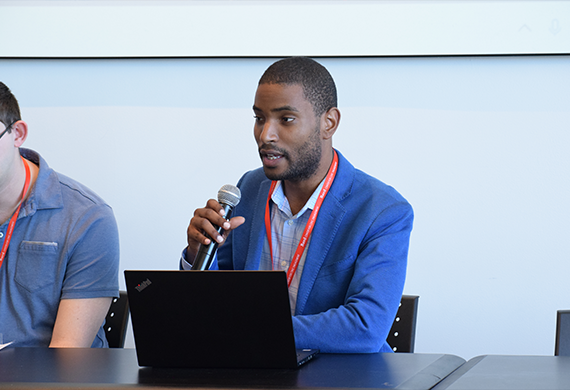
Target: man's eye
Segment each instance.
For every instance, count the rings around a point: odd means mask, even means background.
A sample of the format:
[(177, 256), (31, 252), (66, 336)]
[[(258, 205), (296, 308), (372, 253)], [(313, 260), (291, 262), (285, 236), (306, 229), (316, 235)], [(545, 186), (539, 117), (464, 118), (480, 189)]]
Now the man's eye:
[(282, 120), (284, 122), (291, 122), (295, 119), (291, 117), (283, 117)]
[(261, 122), (263, 119), (261, 117), (254, 115), (254, 118), (256, 122)]

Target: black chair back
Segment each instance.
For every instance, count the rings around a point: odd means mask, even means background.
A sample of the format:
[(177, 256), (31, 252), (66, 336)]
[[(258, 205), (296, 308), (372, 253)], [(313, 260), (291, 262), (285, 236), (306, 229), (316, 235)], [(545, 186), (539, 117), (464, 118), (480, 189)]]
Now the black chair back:
[(128, 300), (126, 291), (120, 291), (120, 298), (113, 298), (111, 305), (107, 314), (104, 328), (105, 330), (107, 340), (110, 348), (123, 348), (124, 346), (128, 320), (129, 316)]
[(403, 295), (401, 301), (400, 305), (393, 324), (387, 339), (388, 344), (390, 345), (395, 352), (414, 352), (417, 314), (419, 296)]
[(557, 313), (556, 339), (555, 340), (555, 356), (570, 356), (570, 310), (558, 310)]

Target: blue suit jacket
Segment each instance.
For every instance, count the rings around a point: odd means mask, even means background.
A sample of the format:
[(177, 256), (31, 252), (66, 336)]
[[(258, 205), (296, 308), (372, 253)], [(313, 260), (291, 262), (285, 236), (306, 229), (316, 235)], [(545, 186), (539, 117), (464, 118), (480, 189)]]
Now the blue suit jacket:
[[(333, 184), (324, 201), (313, 231), (300, 283), (293, 323), (297, 348), (317, 348), (324, 352), (392, 352), (386, 340), (398, 308), (404, 286), (409, 239), (412, 228), (413, 214), (411, 206), (395, 189), (356, 169), (339, 153), (339, 168)], [(230, 233), (225, 244), (219, 248), (217, 255), (219, 269), (254, 270), (259, 269), (263, 245), (266, 238), (264, 223), (264, 212), (271, 182), (260, 168), (244, 175), (238, 183), (242, 196), (232, 215), (245, 217), (245, 223)]]

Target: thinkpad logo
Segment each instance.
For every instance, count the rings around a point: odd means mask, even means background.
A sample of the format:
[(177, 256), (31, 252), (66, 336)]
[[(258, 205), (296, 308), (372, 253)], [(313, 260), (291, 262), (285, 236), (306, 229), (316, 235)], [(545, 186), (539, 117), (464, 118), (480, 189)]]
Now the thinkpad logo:
[(138, 284), (135, 288), (138, 292), (140, 292), (146, 288), (153, 283), (147, 278), (147, 280), (142, 282)]

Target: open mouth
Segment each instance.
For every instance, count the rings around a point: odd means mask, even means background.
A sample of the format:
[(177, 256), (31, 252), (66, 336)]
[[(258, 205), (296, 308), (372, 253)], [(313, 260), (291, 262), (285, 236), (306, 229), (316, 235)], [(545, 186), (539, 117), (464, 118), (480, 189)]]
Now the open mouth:
[(272, 167), (278, 164), (281, 159), (285, 158), (285, 155), (274, 150), (260, 150), (260, 156), (264, 165), (270, 167)]

